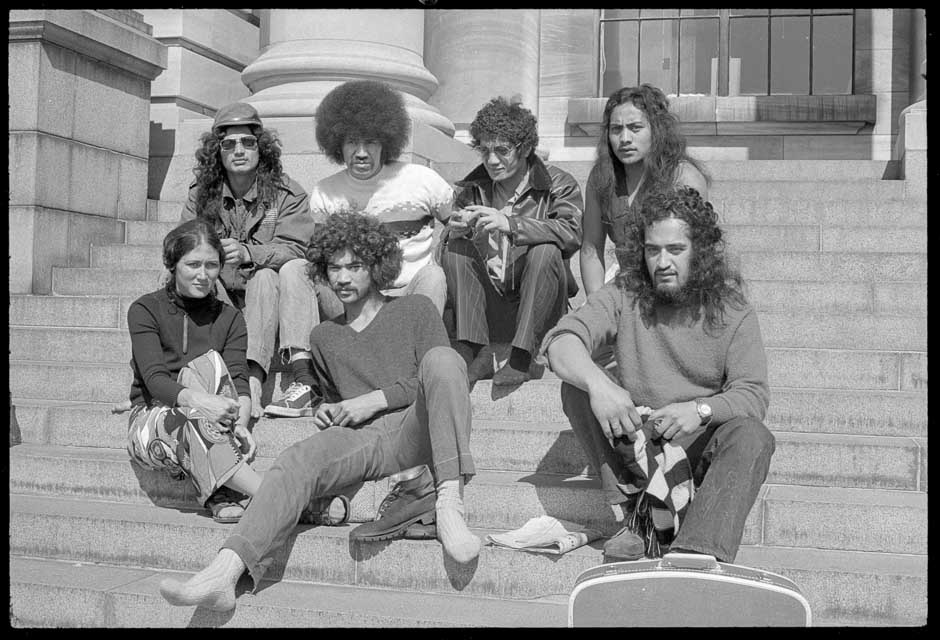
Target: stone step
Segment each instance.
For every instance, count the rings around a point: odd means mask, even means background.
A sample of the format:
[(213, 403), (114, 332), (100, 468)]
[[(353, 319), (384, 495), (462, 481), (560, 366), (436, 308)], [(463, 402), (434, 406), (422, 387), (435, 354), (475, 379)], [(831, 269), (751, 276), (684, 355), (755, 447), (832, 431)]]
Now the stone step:
[[(856, 175), (845, 177), (846, 170), (851, 170), (852, 166), (833, 172), (830, 165), (809, 165), (797, 172), (777, 169), (773, 164), (758, 165), (753, 172), (750, 167), (756, 160), (732, 163), (728, 169), (719, 168), (713, 177), (709, 190), (709, 200), (742, 198), (749, 199), (764, 197), (775, 198), (810, 199), (814, 201), (863, 200), (877, 201), (909, 198), (923, 201), (925, 197), (923, 190), (902, 180), (880, 179), (886, 172), (872, 176), (872, 168), (868, 167)], [(571, 174), (584, 192), (593, 162), (584, 160), (553, 162), (549, 162)], [(466, 175), (471, 167), (454, 163), (437, 163), (433, 166), (444, 178), (452, 183)], [(713, 162), (704, 163), (710, 173)], [(814, 167), (820, 170), (816, 174), (810, 173)], [(740, 166), (738, 174), (731, 173)], [(793, 161), (784, 164), (799, 164)]]
[(758, 196), (752, 199), (711, 199), (722, 226), (738, 224), (747, 225), (796, 225), (819, 224), (829, 227), (882, 227), (888, 232), (897, 227), (920, 227), (926, 229), (927, 221), (927, 207), (923, 201), (915, 200), (858, 201), (848, 200), (817, 200), (813, 198), (762, 198)]
[(92, 244), (91, 249), (90, 267), (120, 269), (158, 269), (162, 268), (161, 246), (152, 244), (109, 244), (97, 246)]
[[(927, 207), (922, 200), (910, 200), (877, 198), (873, 200), (845, 198), (819, 200), (814, 197), (791, 196), (760, 192), (747, 197), (741, 196), (725, 197), (719, 193), (711, 194), (710, 198), (722, 225), (822, 225), (826, 228), (864, 229), (870, 227), (884, 228), (911, 227), (925, 229), (927, 222)], [(125, 221), (125, 241), (130, 244), (160, 245), (164, 236), (177, 225), (179, 221)]]
[[(761, 317), (767, 312), (801, 312), (843, 314), (874, 314), (888, 316), (927, 317), (927, 283), (859, 283), (770, 280), (749, 280), (747, 284), (748, 293)], [(126, 327), (126, 312), (129, 304), (141, 294), (135, 291), (132, 295), (41, 295), (15, 294), (10, 296), (9, 324), (35, 326)], [(144, 277), (152, 290), (156, 288), (153, 279), (156, 270)]]
[(863, 253), (859, 252), (813, 253), (778, 251), (761, 252), (739, 252), (741, 273), (748, 280), (828, 281), (832, 282), (925, 283), (927, 279), (927, 262), (923, 254), (913, 253)]
[[(179, 221), (154, 221), (127, 221), (125, 224), (125, 242), (129, 244), (149, 244), (161, 247), (163, 238), (173, 229), (179, 225)], [(159, 247), (156, 251), (158, 257), (160, 253)]]
[[(886, 234), (884, 228), (874, 227), (850, 227), (842, 226), (824, 227), (814, 223), (803, 225), (760, 225), (732, 224), (724, 225), (729, 248), (734, 252), (755, 251), (777, 251), (813, 253), (842, 253), (849, 249), (857, 253), (927, 253), (927, 237), (924, 229), (916, 226), (896, 228)], [(108, 267), (126, 269), (161, 268), (160, 246), (152, 243), (92, 245), (90, 267)]]
[(9, 296), (9, 324), (27, 326), (40, 326), (117, 328), (126, 327), (126, 309), (135, 298), (130, 296), (122, 297), (114, 295), (84, 296), (69, 296), (20, 294)]
[[(77, 482), (76, 492), (92, 491), (90, 497), (105, 499), (114, 496), (153, 500), (192, 499), (191, 488), (185, 496), (179, 493), (187, 485), (165, 481), (164, 474), (154, 474), (141, 493), (137, 480), (143, 480), (142, 472), (130, 477), (123, 433), (127, 425), (117, 418), (104, 420), (92, 414), (84, 425), (79, 442), (65, 446), (44, 442), (62, 442), (66, 435), (48, 436), (26, 423), (21, 433), (23, 443), (11, 450), (11, 485), (22, 491), (58, 491)], [(927, 490), (927, 438), (786, 432), (773, 428), (777, 444), (767, 481), (775, 484), (916, 490)], [(470, 445), (480, 470), (575, 475), (594, 473), (567, 422), (512, 421), (476, 419)], [(311, 419), (262, 419), (253, 428), (258, 450), (260, 470), (293, 443), (319, 433)], [(383, 483), (376, 498), (371, 483), (355, 512), (370, 518), (386, 490)], [(110, 436), (95, 439), (91, 429)]]
[(761, 197), (803, 199), (818, 201), (858, 201), (879, 202), (889, 200), (904, 199), (907, 195), (907, 182), (900, 180), (851, 181), (827, 181), (807, 180), (776, 181), (772, 180), (760, 181), (715, 180), (709, 190), (709, 200), (757, 199)]
[[(869, 390), (896, 391), (927, 391), (927, 353), (866, 350), (782, 348), (767, 347), (768, 382), (772, 388)], [(114, 361), (105, 363), (44, 361), (23, 359), (10, 361), (11, 391), (15, 398), (66, 399), (85, 402), (116, 402), (125, 397), (132, 378), (129, 364), (129, 352), (108, 352)], [(510, 393), (517, 388), (507, 388), (499, 393)]]
[[(923, 450), (921, 457), (921, 480), (926, 483), (927, 397), (921, 392), (848, 391), (778, 389), (774, 391), (765, 423), (775, 432), (856, 436), (875, 436), (879, 438), (913, 438)], [(110, 404), (28, 399), (14, 396), (12, 400), (16, 426), (24, 443), (124, 449), (127, 415), (110, 414)], [(519, 427), (553, 430), (549, 425), (565, 422), (557, 379), (527, 382), (524, 393), (516, 392), (493, 399), (490, 383), (485, 380), (477, 384), (471, 394), (475, 439), (481, 429), (503, 429), (502, 425), (523, 423)], [(276, 455), (285, 446), (314, 432), (308, 418), (287, 419), (262, 417), (253, 427), (265, 455)], [(551, 451), (551, 458), (580, 456), (566, 446)], [(531, 437), (550, 438), (544, 432)]]
[[(743, 251), (737, 253), (742, 274), (746, 280), (779, 280), (819, 282), (876, 283), (881, 284), (896, 283), (919, 284), (927, 282), (927, 264), (923, 254), (914, 253), (831, 252)], [(52, 267), (53, 290), (56, 295), (141, 295), (157, 288), (162, 271), (161, 266), (150, 261), (151, 268), (120, 269), (97, 267)]]
[[(443, 554), (437, 541), (400, 540), (377, 543), (349, 543), (347, 527), (298, 527), (288, 543), (288, 550), (278, 553), (269, 575), (288, 580), (382, 588), (510, 599), (567, 596), (580, 572), (602, 563), (601, 540), (557, 558), (485, 546), (477, 562), (458, 566)], [(10, 556), (34, 556), (79, 562), (193, 572), (209, 563), (231, 528), (197, 514), (148, 506), (19, 495), (13, 494), (10, 501)], [(812, 607), (816, 623), (849, 618), (852, 611), (865, 614), (859, 618), (899, 624), (922, 624), (926, 619), (926, 582), (927, 560), (925, 555), (869, 553), (811, 548), (791, 549), (777, 547), (766, 541), (762, 545), (745, 544), (735, 560), (740, 564), (769, 570), (787, 577), (799, 576), (797, 583)], [(481, 537), (492, 530), (475, 530)], [(826, 530), (813, 536), (824, 540)], [(141, 545), (142, 538), (152, 543)]]
[[(887, 161), (871, 160), (802, 160), (798, 161), (776, 160), (707, 160), (704, 165), (715, 183), (732, 182), (759, 182), (763, 181), (784, 182), (797, 181), (838, 182), (881, 181), (890, 171)], [(586, 182), (594, 161), (553, 161), (548, 162), (570, 173), (581, 182)]]
[[(852, 349), (899, 351), (927, 351), (927, 317), (921, 317), (793, 313), (779, 313), (765, 312), (758, 317), (765, 347)], [(123, 362), (128, 360), (131, 349), (130, 335), (125, 329), (16, 325), (9, 326), (10, 358), (15, 359), (27, 359), (41, 361), (59, 361), (65, 359), (75, 362)]]
[(155, 266), (150, 268), (126, 270), (106, 268), (82, 268), (52, 267), (53, 277), (53, 292), (57, 295), (101, 296), (109, 294), (123, 296), (137, 297), (160, 288), (161, 267)]
[(12, 627), (52, 626), (57, 627), (157, 628), (190, 627), (228, 628), (327, 627), (463, 627), (488, 626), (563, 627), (567, 624), (567, 597), (557, 596), (536, 600), (510, 600), (453, 594), (424, 593), (369, 587), (290, 581), (264, 581), (257, 594), (241, 593), (233, 613), (218, 613), (194, 607), (170, 607), (159, 593), (159, 582), (169, 575), (181, 581), (188, 579), (192, 573), (177, 573), (110, 565), (77, 563), (12, 556), (10, 560), (10, 614)]
[[(688, 150), (693, 157), (702, 159), (714, 183), (780, 182), (779, 183), (812, 181), (822, 183), (863, 182), (881, 182), (892, 179), (897, 170), (886, 161), (870, 160), (741, 160), (727, 154), (734, 153), (726, 148), (712, 147), (693, 147)], [(584, 187), (593, 165), (595, 154), (593, 146), (588, 148), (551, 149), (548, 163), (570, 173)], [(476, 165), (463, 162), (435, 162), (432, 167), (450, 182), (463, 179)]]
[[(848, 249), (856, 253), (927, 253), (927, 236), (924, 229), (916, 226), (895, 228), (887, 232), (884, 228), (872, 227), (821, 226), (815, 225), (758, 225), (730, 224), (723, 227), (728, 246), (733, 252), (776, 251), (815, 253), (841, 253)], [(91, 266), (97, 266), (93, 250)]]
[(799, 312), (844, 314), (849, 313), (910, 316), (927, 316), (927, 283), (869, 282), (862, 283), (823, 281), (812, 281), (764, 280), (751, 279), (746, 282), (749, 297), (763, 319), (764, 312), (781, 312), (788, 311)]

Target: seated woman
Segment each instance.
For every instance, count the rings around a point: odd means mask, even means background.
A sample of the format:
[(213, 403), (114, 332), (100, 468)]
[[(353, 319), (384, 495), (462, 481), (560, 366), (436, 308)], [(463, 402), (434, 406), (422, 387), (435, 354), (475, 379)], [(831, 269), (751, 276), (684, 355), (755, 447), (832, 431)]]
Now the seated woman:
[(128, 403), (114, 410), (130, 409), (127, 448), (132, 459), (145, 467), (165, 470), (178, 479), (189, 478), (195, 487), (200, 504), (210, 508), (216, 521), (235, 522), (245, 509), (227, 488), (253, 497), (262, 479), (248, 464), (257, 449), (248, 427), (251, 406), (246, 357), (247, 331), (243, 315), (233, 307), (222, 303), (213, 293), (225, 255), (223, 246), (213, 227), (199, 218), (184, 223), (169, 232), (163, 242), (163, 263), (171, 275), (164, 288), (142, 296), (129, 307), (127, 319), (132, 345), (131, 366), (134, 374)]
[(582, 223), (583, 237), (580, 255), (581, 275), (586, 295), (590, 295), (612, 278), (617, 268), (616, 264), (605, 270), (604, 251), (607, 237), (620, 249), (625, 245), (626, 226), (635, 222), (640, 201), (655, 190), (680, 185), (690, 186), (698, 190), (703, 200), (707, 200), (709, 178), (702, 164), (687, 154), (685, 138), (680, 131), (678, 118), (670, 112), (667, 98), (661, 90), (649, 84), (643, 84), (637, 87), (625, 87), (613, 93), (605, 106), (596, 160), (588, 178), (585, 191), (585, 205)]

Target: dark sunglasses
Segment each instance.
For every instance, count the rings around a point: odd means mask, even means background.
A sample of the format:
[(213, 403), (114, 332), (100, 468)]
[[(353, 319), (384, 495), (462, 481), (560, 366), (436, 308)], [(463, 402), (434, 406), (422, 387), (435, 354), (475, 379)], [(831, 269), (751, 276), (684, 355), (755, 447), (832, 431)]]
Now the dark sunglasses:
[(236, 144), (240, 142), (244, 149), (256, 149), (258, 142), (256, 137), (251, 135), (246, 135), (238, 138), (225, 138), (221, 140), (220, 145), (223, 150), (230, 151), (236, 147)]

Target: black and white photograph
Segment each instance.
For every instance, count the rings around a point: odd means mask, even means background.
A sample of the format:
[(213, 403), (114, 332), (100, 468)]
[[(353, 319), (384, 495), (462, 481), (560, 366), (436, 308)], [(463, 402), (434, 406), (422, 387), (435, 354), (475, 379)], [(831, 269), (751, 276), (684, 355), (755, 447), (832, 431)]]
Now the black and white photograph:
[(437, 629), (442, 638), (509, 628), (925, 628), (928, 620), (927, 16), (924, 8), (468, 8), (451, 0), (410, 0), (383, 8), (9, 9), (8, 13), (9, 625), (11, 629), (292, 628)]

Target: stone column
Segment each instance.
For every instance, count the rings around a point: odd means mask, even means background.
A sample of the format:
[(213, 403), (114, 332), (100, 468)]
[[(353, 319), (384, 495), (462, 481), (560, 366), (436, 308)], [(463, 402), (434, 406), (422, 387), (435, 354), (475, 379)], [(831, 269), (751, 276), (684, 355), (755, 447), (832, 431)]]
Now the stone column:
[(457, 129), (456, 138), (466, 140), (469, 136), (467, 130), (476, 113), (487, 101), (498, 95), (511, 96), (519, 93), (524, 105), (538, 116), (539, 110), (539, 9), (521, 9), (517, 10), (431, 10), (425, 12), (425, 63), (441, 84), (429, 102), (452, 120)]
[(252, 92), (251, 102), (262, 116), (287, 117), (312, 116), (322, 97), (342, 82), (358, 79), (381, 80), (404, 94), (406, 106), (415, 119), (450, 135), (454, 132), (451, 122), (425, 101), (437, 90), (438, 82), (423, 64), (424, 19), (422, 10), (319, 10), (282, 9), (262, 11), (261, 55), (242, 72), (242, 80)]
[[(260, 9), (260, 56), (245, 68), (240, 77), (252, 94), (243, 100), (257, 107), (265, 126), (276, 130), (282, 143), (282, 162), (286, 171), (309, 192), (318, 180), (341, 169), (322, 155), (315, 140), (313, 115), (323, 97), (342, 82), (359, 79), (380, 80), (402, 92), (408, 112), (413, 118), (412, 138), (401, 159), (427, 165), (437, 162), (462, 162), (472, 158), (472, 152), (453, 140), (454, 125), (427, 101), (437, 88), (437, 81), (423, 64), (424, 32), (424, 14), (422, 10), (336, 10)], [(174, 157), (173, 168), (166, 181), (177, 193), (172, 199), (183, 199), (193, 160), (191, 150), (187, 156)], [(193, 148), (201, 133), (209, 128), (211, 120), (188, 120), (179, 135)]]
[(150, 83), (166, 66), (166, 48), (155, 40), (137, 12), (126, 10), (14, 10), (9, 13), (9, 215), (10, 291), (17, 293), (51, 293), (51, 266), (89, 266), (89, 243), (123, 242), (123, 220), (145, 218), (147, 184)]

